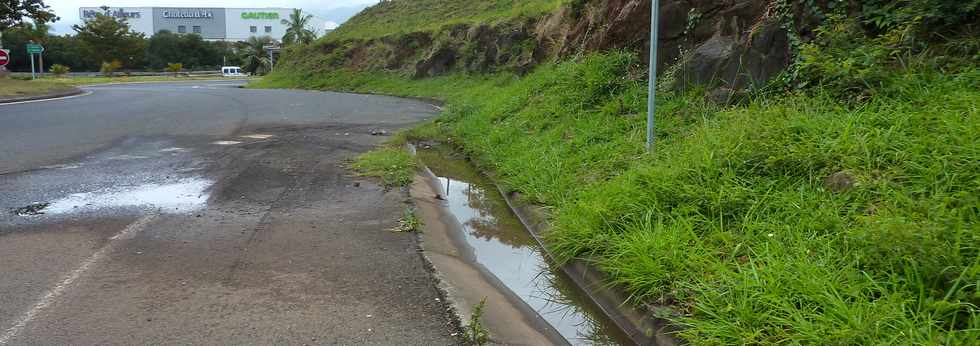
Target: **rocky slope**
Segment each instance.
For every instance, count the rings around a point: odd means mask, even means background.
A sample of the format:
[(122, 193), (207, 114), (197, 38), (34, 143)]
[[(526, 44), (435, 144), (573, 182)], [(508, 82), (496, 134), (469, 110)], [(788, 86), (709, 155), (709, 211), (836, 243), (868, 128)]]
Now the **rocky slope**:
[[(491, 24), (469, 23), (448, 24), (440, 28), (363, 38), (329, 37), (312, 46), (288, 50), (284, 57), (284, 64), (301, 66), (314, 71), (335, 68), (397, 72), (417, 79), (455, 72), (490, 72), (504, 70), (525, 73), (540, 63), (578, 57), (592, 52), (619, 49), (632, 51), (643, 57), (647, 57), (651, 1), (645, 0), (580, 0), (565, 3), (553, 11), (535, 17), (519, 16), (496, 21)], [(788, 20), (784, 18), (814, 18), (816, 14), (803, 12), (802, 7), (775, 0), (721, 1), (697, 0), (667, 0), (661, 2), (660, 17), (659, 67), (676, 88), (694, 84), (735, 89), (760, 85), (782, 71), (791, 61), (790, 36), (787, 27), (806, 34), (809, 23), (803, 20)], [(364, 12), (361, 16), (378, 15), (376, 10)], [(376, 6), (392, 6), (393, 0)]]

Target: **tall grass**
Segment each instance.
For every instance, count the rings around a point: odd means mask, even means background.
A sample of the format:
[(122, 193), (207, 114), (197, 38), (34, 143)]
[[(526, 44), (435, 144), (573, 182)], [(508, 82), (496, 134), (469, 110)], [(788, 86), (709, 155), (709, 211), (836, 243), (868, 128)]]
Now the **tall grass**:
[(394, 1), (382, 2), (366, 9), (326, 36), (327, 40), (371, 39), (390, 35), (426, 31), (434, 31), (446, 26), (457, 24), (490, 23), (516, 18), (533, 18), (556, 9), (566, 1), (562, 0), (483, 0), (479, 1), (461, 0), (414, 0), (412, 1)]
[(819, 89), (787, 96), (752, 100), (745, 106), (717, 107), (705, 103), (698, 93), (665, 95), (660, 101), (659, 144), (654, 154), (643, 152), (645, 84), (632, 55), (614, 52), (587, 57), (581, 61), (543, 66), (527, 76), (453, 76), (414, 81), (380, 73), (362, 74), (340, 71), (331, 76), (283, 73), (265, 82), (271, 85), (370, 91), (447, 99), (446, 114), (435, 123), (502, 184), (554, 209), (554, 228), (547, 240), (563, 258), (587, 258), (602, 268), (631, 293), (634, 303), (668, 303), (679, 312), (674, 322), (687, 326), (680, 336), (696, 344), (903, 344), (970, 344), (980, 338), (980, 232), (976, 224), (980, 210), (980, 101), (978, 68), (955, 74), (914, 71), (893, 75), (881, 91), (860, 104), (843, 102)]

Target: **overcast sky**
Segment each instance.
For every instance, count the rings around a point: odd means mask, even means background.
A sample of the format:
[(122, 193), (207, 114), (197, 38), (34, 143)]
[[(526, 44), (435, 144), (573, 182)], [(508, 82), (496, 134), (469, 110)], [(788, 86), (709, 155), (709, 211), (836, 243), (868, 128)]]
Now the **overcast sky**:
[(58, 34), (73, 33), (70, 26), (80, 22), (78, 10), (79, 7), (98, 7), (104, 5), (114, 7), (255, 7), (257, 8), (270, 7), (300, 8), (318, 16), (328, 21), (338, 22), (349, 16), (354, 8), (359, 9), (367, 5), (377, 3), (377, 0), (45, 0), (45, 3), (51, 7), (62, 20), (52, 24), (52, 29)]

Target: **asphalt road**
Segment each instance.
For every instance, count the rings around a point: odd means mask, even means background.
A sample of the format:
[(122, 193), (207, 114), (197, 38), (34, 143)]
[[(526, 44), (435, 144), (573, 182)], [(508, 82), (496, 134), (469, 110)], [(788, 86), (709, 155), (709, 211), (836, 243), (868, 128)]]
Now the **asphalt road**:
[(394, 130), (434, 116), (436, 108), (423, 102), (387, 97), (299, 91), (239, 89), (236, 83), (202, 81), (183, 83), (110, 85), (88, 88), (90, 95), (54, 101), (0, 105), (0, 345), (107, 344), (241, 344), (455, 345), (451, 322), (418, 249), (416, 236), (391, 232), (405, 208), (406, 196), (402, 191), (386, 191), (372, 180), (353, 176), (346, 168), (346, 160), (386, 139), (369, 134), (375, 129)]

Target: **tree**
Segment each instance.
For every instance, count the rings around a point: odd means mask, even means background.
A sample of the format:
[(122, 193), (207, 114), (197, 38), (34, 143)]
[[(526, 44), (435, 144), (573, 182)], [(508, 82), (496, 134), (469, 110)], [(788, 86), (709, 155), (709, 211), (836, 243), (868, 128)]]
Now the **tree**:
[(33, 19), (35, 23), (42, 24), (55, 21), (59, 19), (42, 0), (0, 0), (0, 30), (5, 30), (21, 24), (25, 17)]
[(30, 64), (30, 60), (26, 50), (26, 44), (33, 42), (45, 44), (50, 37), (48, 26), (44, 24), (33, 24), (29, 22), (23, 22), (2, 32), (4, 36), (5, 48), (10, 50), (11, 60), (7, 67), (8, 69), (24, 71), (29, 69)]
[(104, 62), (119, 61), (125, 68), (142, 67), (146, 44), (146, 40), (143, 34), (132, 31), (124, 19), (118, 19), (102, 14), (96, 14), (95, 18), (87, 21), (82, 25), (74, 25), (73, 29), (77, 32), (76, 37), (88, 59), (97, 63)]
[(268, 73), (271, 69), (271, 60), (265, 47), (273, 42), (272, 38), (268, 36), (258, 37), (252, 36), (247, 41), (239, 43), (239, 50), (243, 64), (242, 69), (246, 72), (254, 74), (263, 74)]
[(316, 37), (317, 33), (307, 28), (314, 15), (304, 15), (301, 9), (294, 9), (288, 20), (284, 19), (280, 22), (288, 27), (285, 34), (282, 39), (283, 43), (287, 45), (298, 42), (298, 43), (307, 44), (311, 43)]

